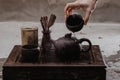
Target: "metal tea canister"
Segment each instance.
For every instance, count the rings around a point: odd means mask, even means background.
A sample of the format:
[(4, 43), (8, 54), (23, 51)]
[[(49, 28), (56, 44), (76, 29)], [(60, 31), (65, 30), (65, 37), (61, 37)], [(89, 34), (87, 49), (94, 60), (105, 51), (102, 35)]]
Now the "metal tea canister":
[(22, 27), (21, 30), (22, 44), (22, 46), (27, 45), (32, 45), (38, 47), (38, 27)]

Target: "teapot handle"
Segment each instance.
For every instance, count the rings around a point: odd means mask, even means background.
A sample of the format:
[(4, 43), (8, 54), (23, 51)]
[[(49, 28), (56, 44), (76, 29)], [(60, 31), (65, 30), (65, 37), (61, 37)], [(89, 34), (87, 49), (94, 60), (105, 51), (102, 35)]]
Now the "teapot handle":
[(82, 47), (81, 51), (86, 52), (90, 50), (92, 46), (92, 44), (90, 40), (85, 38), (82, 38), (78, 40), (77, 43), (81, 44), (83, 42), (88, 42), (88, 44), (89, 44), (87, 49), (83, 49)]

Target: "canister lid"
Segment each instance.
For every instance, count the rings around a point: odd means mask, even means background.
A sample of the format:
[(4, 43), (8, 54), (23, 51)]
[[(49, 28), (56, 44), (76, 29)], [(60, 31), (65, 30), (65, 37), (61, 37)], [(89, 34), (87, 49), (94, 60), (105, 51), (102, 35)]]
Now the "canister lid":
[(22, 27), (21, 30), (26, 30), (27, 31), (34, 30), (38, 30), (38, 27), (34, 26), (30, 26), (28, 27)]

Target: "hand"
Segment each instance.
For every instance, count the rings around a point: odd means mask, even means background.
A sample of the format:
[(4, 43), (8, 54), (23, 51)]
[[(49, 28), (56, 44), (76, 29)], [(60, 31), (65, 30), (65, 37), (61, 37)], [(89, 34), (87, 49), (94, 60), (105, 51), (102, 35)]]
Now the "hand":
[(94, 11), (97, 0), (76, 0), (76, 1), (71, 3), (67, 3), (64, 9), (65, 14), (65, 18), (72, 14), (72, 11), (78, 9), (83, 8), (81, 9), (85, 12), (84, 23), (86, 25), (92, 12)]

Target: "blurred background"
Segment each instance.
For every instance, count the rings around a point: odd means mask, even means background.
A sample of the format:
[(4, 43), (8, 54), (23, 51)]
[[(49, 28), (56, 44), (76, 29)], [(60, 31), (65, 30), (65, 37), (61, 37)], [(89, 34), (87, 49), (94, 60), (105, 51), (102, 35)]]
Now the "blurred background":
[[(71, 2), (76, 0), (0, 0), (0, 21), (39, 21), (40, 16), (45, 15), (50, 15), (52, 13), (56, 14), (57, 18), (57, 22), (63, 22), (64, 20), (64, 7), (66, 3)], [(90, 22), (120, 22), (120, 16), (118, 16), (120, 13), (120, 0), (98, 0), (97, 6), (96, 9), (92, 15), (91, 19), (90, 17)], [(80, 9), (78, 12), (81, 13), (82, 13)]]
[[(65, 26), (64, 17), (64, 8), (66, 4), (66, 3), (71, 2), (76, 0), (0, 0), (0, 80), (2, 80), (2, 66), (5, 61), (9, 55), (11, 51), (15, 45), (21, 45), (21, 27), (26, 26), (26, 27), (37, 26), (39, 29), (39, 42), (42, 37), (42, 33), (41, 32), (42, 30), (41, 25), (39, 21), (41, 16), (47, 16), (49, 17), (53, 12), (57, 17), (56, 22), (51, 29), (52, 33), (51, 34), (52, 39), (56, 40), (58, 38), (69, 32)], [(120, 80), (120, 0), (98, 0), (98, 2), (95, 10), (91, 16), (89, 21), (87, 25), (83, 25), (86, 26), (80, 31), (76, 33), (75, 33), (77, 38), (79, 39), (84, 37), (90, 39), (93, 45), (99, 45), (100, 47), (101, 52), (105, 60), (107, 66), (108, 66), (106, 70), (107, 70), (107, 79), (105, 80)], [(76, 11), (84, 16), (82, 11), (80, 10)]]

